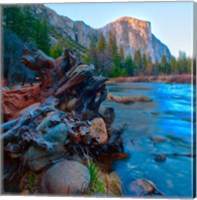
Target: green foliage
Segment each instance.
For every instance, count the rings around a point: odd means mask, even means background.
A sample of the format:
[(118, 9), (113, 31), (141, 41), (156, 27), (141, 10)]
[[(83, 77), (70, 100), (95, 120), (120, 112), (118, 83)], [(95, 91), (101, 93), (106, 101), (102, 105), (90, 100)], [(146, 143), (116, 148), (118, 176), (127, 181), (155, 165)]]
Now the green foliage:
[(104, 51), (106, 48), (106, 41), (102, 33), (101, 33), (99, 37), (97, 48), (98, 47), (99, 54), (100, 53), (104, 52)]
[(124, 65), (125, 67), (125, 69), (127, 73), (127, 75), (132, 76), (134, 75), (135, 64), (130, 55), (126, 57)]
[(108, 43), (107, 47), (108, 45), (108, 50), (112, 55), (113, 57), (115, 55), (118, 50), (116, 39), (115, 35), (110, 31), (109, 30), (108, 37)]
[(46, 54), (49, 54), (50, 47), (49, 30), (46, 20), (41, 21), (35, 18), (30, 11), (29, 7), (27, 6), (23, 7), (11, 6), (5, 6), (7, 7), (3, 7), (3, 15), (4, 23), (3, 21), (4, 27), (4, 28), (12, 31), (16, 33), (19, 38), (24, 42), (26, 43), (34, 41), (39, 49), (43, 50)]
[(120, 48), (120, 57), (123, 62), (124, 59), (124, 50), (122, 46)]
[(105, 181), (101, 178), (100, 173), (101, 173), (99, 168), (95, 163), (91, 162), (90, 161), (88, 168), (89, 166), (90, 178), (90, 184), (89, 189), (90, 187), (90, 192), (95, 193), (103, 193), (107, 192), (105, 190)]
[(50, 51), (50, 44), (49, 31), (48, 26), (46, 20), (43, 20), (41, 23), (39, 20), (35, 20), (34, 27), (35, 27), (34, 29), (35, 33), (34, 34), (34, 38), (37, 44), (38, 48), (42, 50), (47, 54), (49, 55)]
[(50, 56), (52, 56), (54, 58), (59, 58), (57, 57), (61, 56), (62, 53), (64, 49), (63, 48), (61, 41), (58, 41), (55, 45), (51, 47), (50, 52)]

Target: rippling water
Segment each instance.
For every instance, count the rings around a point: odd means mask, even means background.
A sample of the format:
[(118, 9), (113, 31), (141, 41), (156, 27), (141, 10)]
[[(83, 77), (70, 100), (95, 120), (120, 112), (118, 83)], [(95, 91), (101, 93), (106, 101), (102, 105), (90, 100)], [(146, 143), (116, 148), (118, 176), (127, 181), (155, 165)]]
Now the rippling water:
[[(153, 99), (153, 102), (137, 102), (133, 104), (121, 104), (113, 102), (106, 102), (105, 104), (115, 107), (116, 119), (115, 123), (125, 122), (129, 122), (129, 127), (124, 133), (124, 144), (125, 152), (129, 154), (129, 159), (115, 162), (114, 167), (115, 171), (120, 175), (123, 185), (123, 192), (125, 196), (133, 196), (137, 195), (131, 190), (131, 183), (138, 178), (145, 178), (153, 181), (166, 197), (192, 197), (192, 166), (193, 159), (189, 157), (179, 156), (167, 156), (166, 162), (156, 162), (154, 158), (156, 154), (171, 154), (173, 153), (188, 154), (192, 153), (192, 145), (193, 140), (192, 125), (192, 91), (193, 89), (191, 85), (155, 83), (118, 83), (108, 86), (109, 91), (116, 95), (125, 96), (123, 95), (132, 96), (144, 95)], [(150, 136), (166, 138), (165, 142), (155, 144), (150, 140)]]

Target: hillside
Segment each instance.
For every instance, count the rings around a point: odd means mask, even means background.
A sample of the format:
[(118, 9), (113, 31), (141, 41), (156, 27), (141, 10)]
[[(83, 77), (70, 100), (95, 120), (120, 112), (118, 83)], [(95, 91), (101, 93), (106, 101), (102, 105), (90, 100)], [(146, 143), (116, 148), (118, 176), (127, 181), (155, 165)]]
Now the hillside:
[(102, 32), (106, 39), (109, 31), (114, 32), (116, 37), (118, 46), (124, 48), (125, 55), (129, 55), (134, 56), (134, 51), (140, 50), (142, 54), (151, 55), (153, 63), (157, 59), (160, 61), (163, 54), (169, 61), (171, 57), (171, 54), (167, 46), (165, 45), (152, 34), (151, 29), (151, 23), (149, 22), (136, 19), (128, 17), (123, 17), (99, 29), (94, 29), (89, 26), (82, 21), (74, 21), (67, 17), (59, 15), (54, 11), (41, 4), (33, 4), (30, 8), (33, 15), (41, 20), (46, 19), (48, 23), (52, 29), (51, 39), (53, 43), (57, 40), (57, 35), (62, 38), (69, 39), (73, 44), (75, 43), (81, 45), (80, 48), (84, 47), (89, 48), (92, 35), (97, 42), (99, 35)]

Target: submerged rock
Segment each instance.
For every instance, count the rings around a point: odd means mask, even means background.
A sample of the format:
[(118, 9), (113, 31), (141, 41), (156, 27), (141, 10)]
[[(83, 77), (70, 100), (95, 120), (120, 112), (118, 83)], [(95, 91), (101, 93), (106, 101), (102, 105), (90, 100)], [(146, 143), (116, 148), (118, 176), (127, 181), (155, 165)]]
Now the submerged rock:
[(80, 163), (75, 161), (71, 161), (65, 160), (63, 161), (58, 163), (54, 165), (46, 171), (42, 177), (41, 184), (41, 193), (48, 194), (66, 195), (71, 194), (79, 194), (85, 192), (88, 188), (90, 181), (90, 174), (88, 168)]
[(166, 156), (163, 154), (159, 154), (155, 156), (154, 160), (157, 162), (164, 162), (166, 160)]
[(95, 145), (98, 144), (103, 144), (107, 141), (108, 137), (108, 136), (105, 123), (103, 119), (101, 118), (96, 118), (91, 121), (90, 132), (90, 134), (91, 138), (96, 140)]
[(158, 143), (165, 142), (167, 140), (165, 138), (155, 137), (150, 137), (150, 138), (154, 143)]

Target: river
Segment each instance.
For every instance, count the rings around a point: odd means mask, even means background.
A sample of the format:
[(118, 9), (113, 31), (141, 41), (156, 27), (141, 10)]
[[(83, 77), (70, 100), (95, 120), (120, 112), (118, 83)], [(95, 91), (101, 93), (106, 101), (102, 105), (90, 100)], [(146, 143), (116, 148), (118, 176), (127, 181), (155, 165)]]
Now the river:
[[(136, 194), (132, 188), (131, 183), (137, 179), (145, 178), (155, 183), (158, 189), (164, 193), (164, 197), (192, 197), (192, 178), (193, 174), (192, 170), (193, 162), (193, 158), (184, 156), (171, 156), (167, 154), (179, 153), (180, 154), (191, 154), (192, 152), (193, 133), (192, 124), (192, 97), (193, 87), (188, 84), (176, 84), (154, 83), (116, 83), (107, 86), (109, 91), (116, 95), (123, 96), (133, 96), (146, 95), (154, 100), (151, 102), (138, 102), (131, 104), (123, 104), (112, 102), (105, 102), (105, 105), (114, 107), (116, 116), (115, 124), (126, 122), (130, 125), (123, 135), (125, 152), (129, 154), (129, 158), (125, 160), (116, 161), (113, 166), (114, 170), (119, 174), (123, 185), (123, 196), (136, 196)], [(154, 160), (156, 154), (166, 154), (166, 159), (164, 162), (158, 162)], [(149, 137), (161, 137), (166, 139), (166, 141), (155, 144)]]

